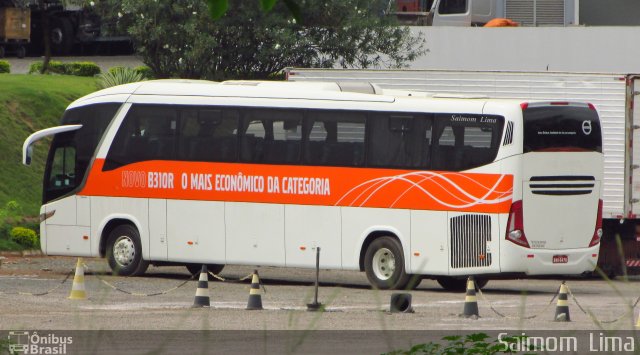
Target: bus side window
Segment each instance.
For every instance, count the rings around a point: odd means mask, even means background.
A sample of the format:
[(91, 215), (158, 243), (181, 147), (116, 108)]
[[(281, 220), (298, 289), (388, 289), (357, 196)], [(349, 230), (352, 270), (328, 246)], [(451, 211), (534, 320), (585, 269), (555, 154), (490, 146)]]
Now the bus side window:
[(52, 163), (50, 180), (47, 187), (50, 189), (64, 189), (71, 188), (76, 186), (75, 172), (76, 156), (76, 149), (72, 146), (60, 146), (55, 150)]
[(371, 114), (369, 122), (370, 128), (370, 138), (368, 146), (368, 166), (412, 169), (429, 167), (429, 145), (431, 133), (431, 119), (413, 114), (389, 113)]
[(241, 140), (241, 157), (242, 161), (259, 163), (282, 164), (295, 164), (300, 162), (301, 150), (302, 111), (298, 110), (289, 110), (255, 109), (248, 112), (244, 120), (243, 132)]
[(203, 108), (197, 109), (182, 110), (181, 114), (179, 156), (181, 160), (211, 162), (231, 162), (236, 160), (237, 144), (237, 137), (239, 114), (237, 110), (222, 109)]
[(309, 111), (305, 135), (307, 139), (305, 151), (304, 163), (311, 165), (340, 166), (364, 166), (365, 123), (366, 119), (364, 114), (358, 113), (347, 113), (339, 111), (318, 111)]
[(434, 122), (432, 166), (433, 170), (454, 171), (459, 171), (471, 169), (493, 162), (498, 152), (504, 121), (504, 117), (483, 115), (461, 114), (437, 114)]
[(432, 153), (432, 169), (437, 170), (443, 170), (447, 171), (451, 170), (455, 170), (455, 161), (456, 138), (452, 126), (448, 125), (446, 126), (438, 123), (438, 119), (434, 125), (433, 140), (434, 143)]
[(128, 164), (152, 160), (175, 160), (175, 154), (177, 123), (177, 110), (161, 105), (142, 105), (132, 107), (125, 118), (114, 139), (108, 152), (103, 170), (112, 170)]

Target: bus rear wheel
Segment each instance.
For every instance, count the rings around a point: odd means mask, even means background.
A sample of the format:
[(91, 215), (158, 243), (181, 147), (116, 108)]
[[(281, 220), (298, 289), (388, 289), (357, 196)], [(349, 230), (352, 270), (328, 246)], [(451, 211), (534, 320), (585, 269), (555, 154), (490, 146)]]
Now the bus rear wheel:
[[(197, 277), (199, 276), (201, 272), (202, 264), (187, 264), (185, 265), (188, 270), (193, 276)], [(218, 274), (224, 269), (224, 265), (220, 264), (207, 264), (207, 270), (212, 273), (217, 275)]]
[(392, 237), (386, 236), (375, 239), (368, 247), (365, 254), (364, 264), (367, 277), (372, 286), (377, 289), (414, 289), (422, 279), (418, 276), (406, 274), (404, 264), (404, 259), (402, 247), (399, 241)]
[[(467, 279), (463, 278), (445, 277), (440, 277), (436, 279), (439, 285), (444, 289), (448, 291), (455, 292), (465, 292), (467, 285)], [(487, 284), (489, 280), (484, 278), (475, 278), (475, 282), (476, 288), (483, 289)]]
[(136, 228), (130, 225), (125, 224), (117, 227), (110, 233), (107, 244), (106, 255), (110, 266), (114, 275), (127, 276), (138, 276), (144, 274), (148, 267), (149, 263), (142, 258), (142, 249), (139, 234)]

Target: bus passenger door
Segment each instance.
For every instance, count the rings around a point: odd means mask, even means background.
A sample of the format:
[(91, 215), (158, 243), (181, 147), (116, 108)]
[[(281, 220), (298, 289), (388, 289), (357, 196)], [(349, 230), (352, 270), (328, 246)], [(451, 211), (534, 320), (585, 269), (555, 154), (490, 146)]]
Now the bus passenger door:
[(410, 264), (411, 268), (411, 273), (417, 274), (436, 275), (448, 275), (449, 269), (449, 250), (447, 234), (447, 212), (439, 211), (429, 211), (415, 210), (411, 212), (411, 260)]
[(165, 199), (149, 199), (149, 259), (155, 261), (166, 261), (168, 257), (167, 228), (167, 209), (166, 205), (167, 203)]
[(320, 247), (321, 254), (320, 259), (320, 266), (324, 268), (331, 268), (338, 269), (342, 268), (341, 255), (342, 255), (341, 220), (340, 208), (331, 206), (285, 205), (285, 232), (286, 266), (293, 267), (315, 267), (316, 259), (316, 248)]

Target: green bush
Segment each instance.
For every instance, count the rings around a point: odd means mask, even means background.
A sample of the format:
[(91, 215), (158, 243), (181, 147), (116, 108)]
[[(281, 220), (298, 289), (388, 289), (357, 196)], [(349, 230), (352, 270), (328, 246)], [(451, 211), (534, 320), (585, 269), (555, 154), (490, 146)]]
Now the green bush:
[[(49, 69), (48, 74), (67, 74), (66, 64), (59, 61), (49, 61)], [(28, 74), (38, 74), (42, 71), (43, 62), (35, 62), (30, 65)]]
[(16, 223), (22, 213), (21, 205), (15, 201), (8, 201), (4, 207), (0, 207), (0, 239), (4, 238), (9, 241), (11, 229), (18, 223)]
[(29, 69), (28, 74), (39, 74), (42, 68), (42, 62), (33, 62), (35, 63), (31, 63)]
[[(155, 77), (153, 73), (153, 70), (149, 67), (144, 65), (136, 67), (132, 70), (140, 74), (143, 80), (154, 79)], [(109, 68), (108, 72), (113, 75), (119, 75), (115, 73), (117, 73), (128, 70), (130, 70), (129, 68), (122, 66), (116, 66)]]
[(114, 74), (118, 71), (125, 69), (125, 67), (123, 66), (115, 66), (108, 69), (108, 73)]
[(16, 243), (21, 245), (26, 248), (37, 248), (39, 245), (39, 239), (35, 231), (27, 228), (21, 227), (16, 227), (11, 230), (10, 235), (10, 239)]
[[(98, 65), (92, 62), (75, 62), (65, 63), (58, 61), (50, 61), (48, 74), (54, 74), (69, 75), (91, 77), (100, 74), (101, 71)], [(35, 62), (30, 65), (29, 74), (36, 74), (41, 73), (43, 62)]]
[(10, 73), (10, 66), (9, 62), (4, 60), (0, 60), (0, 73)]
[(88, 77), (92, 77), (101, 73), (101, 69), (96, 63), (92, 62), (74, 62), (70, 63), (65, 63), (66, 71), (65, 69), (66, 74), (71, 75)]
[(133, 69), (140, 74), (141, 74), (142, 78), (147, 80), (156, 78), (155, 77), (155, 76), (152, 69), (150, 67), (146, 66), (142, 65), (144, 66), (139, 66)]
[(103, 89), (119, 85), (141, 81), (143, 80), (142, 75), (134, 69), (123, 67), (114, 67), (107, 72), (99, 75), (98, 86)]

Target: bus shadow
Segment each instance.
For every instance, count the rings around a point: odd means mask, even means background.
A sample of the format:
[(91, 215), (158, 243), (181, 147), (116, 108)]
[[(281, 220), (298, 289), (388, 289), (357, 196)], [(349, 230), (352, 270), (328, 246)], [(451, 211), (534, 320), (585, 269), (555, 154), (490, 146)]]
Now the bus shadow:
[[(539, 290), (533, 290), (499, 287), (492, 287), (489, 285), (481, 291), (488, 295), (508, 295), (521, 296), (552, 295), (558, 292), (560, 284), (563, 280), (572, 281), (603, 281), (598, 279), (572, 278), (567, 278), (562, 280), (555, 278), (536, 277), (531, 280), (558, 280), (558, 284), (555, 289)], [(316, 283), (312, 280), (288, 280), (276, 278), (262, 277), (259, 279), (264, 286), (290, 286), (313, 287)], [(153, 272), (136, 277), (147, 280), (158, 279), (182, 281), (199, 279), (186, 273)], [(428, 280), (424, 280), (415, 290), (384, 290), (390, 292), (432, 292), (442, 294), (462, 294), (465, 292), (455, 292), (446, 290), (437, 285), (431, 285)], [(374, 290), (369, 284), (360, 284), (336, 281), (319, 281), (319, 287), (338, 287), (347, 289), (368, 290)], [(250, 284), (250, 279), (240, 280), (244, 275), (220, 275), (225, 279), (224, 281), (216, 279), (210, 276), (208, 281), (216, 284)], [(118, 277), (109, 271), (100, 272), (98, 271), (87, 271), (84, 275), (91, 276), (100, 276)], [(585, 290), (581, 287), (580, 294), (599, 294), (598, 290)]]

